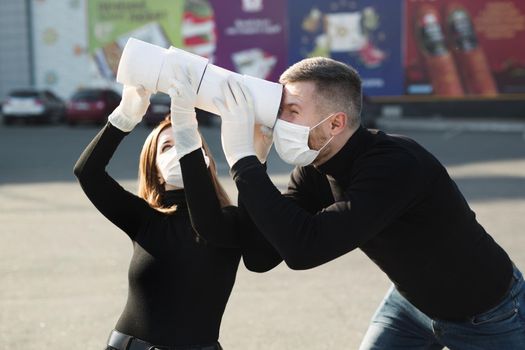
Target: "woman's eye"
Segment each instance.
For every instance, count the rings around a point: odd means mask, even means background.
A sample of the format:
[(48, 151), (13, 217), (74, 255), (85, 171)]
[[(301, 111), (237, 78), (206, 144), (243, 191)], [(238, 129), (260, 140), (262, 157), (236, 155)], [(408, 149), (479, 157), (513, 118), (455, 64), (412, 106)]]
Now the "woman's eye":
[(173, 146), (170, 145), (164, 145), (161, 150), (161, 153), (163, 153), (168, 150)]

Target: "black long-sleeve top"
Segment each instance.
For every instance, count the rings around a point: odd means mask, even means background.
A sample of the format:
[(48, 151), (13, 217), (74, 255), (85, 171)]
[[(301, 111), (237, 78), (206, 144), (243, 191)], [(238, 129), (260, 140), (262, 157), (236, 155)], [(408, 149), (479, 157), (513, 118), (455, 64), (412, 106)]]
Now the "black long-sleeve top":
[[(74, 171), (85, 193), (100, 212), (129, 236), (133, 243), (133, 252), (128, 275), (129, 284), (127, 303), (115, 327), (119, 331), (159, 345), (199, 345), (214, 344), (218, 339), (221, 319), (233, 286), (241, 254), (248, 269), (256, 271), (266, 271), (277, 265), (282, 260), (272, 247), (254, 231), (250, 231), (249, 221), (242, 218), (242, 211), (232, 206), (221, 209), (200, 149), (180, 159), (186, 189), (166, 192), (165, 205), (177, 204), (177, 210), (171, 215), (162, 213), (150, 207), (146, 201), (127, 191), (108, 175), (105, 169), (120, 142), (127, 134), (108, 123), (86, 148), (75, 165)], [(202, 239), (197, 240), (192, 223)]]
[(460, 319), (477, 314), (497, 304), (508, 288), (511, 279), (512, 263), (505, 252), (481, 226), (461, 193), (440, 162), (416, 142), (405, 137), (370, 131), (360, 127), (338, 153), (321, 166), (296, 167), (292, 173), (287, 192), (283, 196), (271, 182), (264, 169), (253, 156), (240, 159), (231, 170), (241, 198), (258, 228), (275, 247), (291, 268), (306, 269), (328, 262), (358, 247), (385, 272), (400, 292), (413, 304), (429, 316), (442, 319)]

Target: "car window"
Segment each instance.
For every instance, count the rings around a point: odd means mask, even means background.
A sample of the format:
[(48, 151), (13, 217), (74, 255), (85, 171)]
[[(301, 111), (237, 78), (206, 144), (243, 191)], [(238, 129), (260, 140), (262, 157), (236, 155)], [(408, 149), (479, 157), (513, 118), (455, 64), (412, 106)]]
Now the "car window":
[(8, 95), (11, 97), (27, 98), (32, 97), (38, 97), (38, 92), (34, 91), (15, 91), (11, 93)]
[(73, 101), (94, 101), (101, 100), (103, 97), (103, 91), (97, 90), (83, 90), (85, 91), (80, 91), (74, 94), (71, 99)]

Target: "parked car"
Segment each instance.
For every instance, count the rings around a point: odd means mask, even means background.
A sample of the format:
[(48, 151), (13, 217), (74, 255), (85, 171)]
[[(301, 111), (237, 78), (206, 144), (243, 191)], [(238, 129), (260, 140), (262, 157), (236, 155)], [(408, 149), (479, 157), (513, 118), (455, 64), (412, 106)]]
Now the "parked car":
[(21, 89), (10, 92), (2, 107), (3, 119), (3, 123), (8, 125), (16, 121), (31, 122), (43, 122), (47, 123), (56, 122), (62, 122), (65, 112), (65, 102), (49, 90), (27, 89)]
[(89, 89), (82, 89), (75, 92), (72, 96), (67, 106), (66, 121), (70, 125), (74, 125), (80, 122), (87, 122), (99, 124), (103, 124), (106, 122), (109, 115), (119, 104), (121, 99), (120, 95), (111, 89), (99, 88), (91, 88)]
[(145, 124), (151, 127), (155, 126), (167, 116), (170, 112), (171, 100), (169, 95), (159, 92), (151, 96), (150, 100), (150, 104), (144, 117)]

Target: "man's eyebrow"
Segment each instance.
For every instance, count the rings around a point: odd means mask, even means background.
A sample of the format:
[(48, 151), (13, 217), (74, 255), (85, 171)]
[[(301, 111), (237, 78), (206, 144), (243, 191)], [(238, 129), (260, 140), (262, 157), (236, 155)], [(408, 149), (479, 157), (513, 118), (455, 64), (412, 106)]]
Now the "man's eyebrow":
[(300, 105), (294, 102), (290, 102), (288, 103), (283, 103), (283, 107), (292, 108), (290, 107), (295, 107), (300, 108)]

